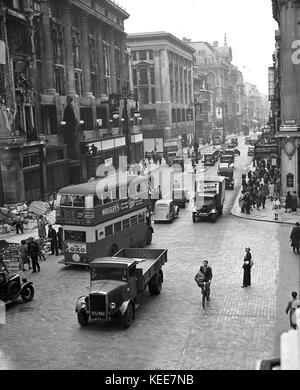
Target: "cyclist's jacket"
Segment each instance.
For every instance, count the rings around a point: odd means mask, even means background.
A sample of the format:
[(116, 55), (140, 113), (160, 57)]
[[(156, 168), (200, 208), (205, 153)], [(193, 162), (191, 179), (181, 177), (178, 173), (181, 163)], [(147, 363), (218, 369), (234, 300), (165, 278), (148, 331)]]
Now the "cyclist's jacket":
[(212, 276), (212, 271), (211, 267), (208, 266), (205, 270), (203, 266), (200, 267), (200, 273), (201, 271), (204, 275), (204, 280), (206, 283), (210, 281), (212, 279), (213, 275)]

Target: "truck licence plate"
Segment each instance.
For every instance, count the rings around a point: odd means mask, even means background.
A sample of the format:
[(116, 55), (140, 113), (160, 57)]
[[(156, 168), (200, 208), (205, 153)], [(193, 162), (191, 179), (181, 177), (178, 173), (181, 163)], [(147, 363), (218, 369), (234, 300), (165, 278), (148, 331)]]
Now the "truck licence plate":
[(104, 312), (91, 312), (91, 315), (100, 316), (105, 316), (106, 313)]

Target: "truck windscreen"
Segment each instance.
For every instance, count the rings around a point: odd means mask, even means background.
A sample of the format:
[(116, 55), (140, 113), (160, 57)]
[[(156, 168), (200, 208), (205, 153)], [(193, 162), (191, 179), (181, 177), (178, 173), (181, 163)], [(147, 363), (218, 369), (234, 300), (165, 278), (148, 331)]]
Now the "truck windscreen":
[(126, 269), (118, 268), (104, 268), (100, 267), (102, 268), (92, 268), (91, 273), (91, 281), (104, 280), (109, 280), (126, 281), (127, 279), (127, 271)]

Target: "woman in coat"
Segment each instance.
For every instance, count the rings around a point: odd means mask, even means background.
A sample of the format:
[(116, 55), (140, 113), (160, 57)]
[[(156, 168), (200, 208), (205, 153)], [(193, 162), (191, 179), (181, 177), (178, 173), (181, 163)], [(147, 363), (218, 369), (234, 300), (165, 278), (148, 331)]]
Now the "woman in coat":
[(292, 207), (292, 197), (289, 191), (288, 190), (285, 202), (285, 208), (286, 208), (285, 212), (289, 212), (290, 214)]
[(297, 222), (295, 226), (292, 230), (290, 237), (291, 243), (292, 249), (293, 247), (293, 252), (295, 252), (299, 253), (300, 235), (300, 226), (298, 222)]
[(246, 253), (244, 259), (243, 270), (244, 268), (243, 285), (240, 287), (244, 288), (250, 286), (251, 286), (251, 269), (252, 265), (251, 262), (252, 256), (250, 252), (252, 250), (249, 248), (245, 248)]
[(38, 235), (40, 239), (42, 239), (46, 238), (46, 230), (43, 216), (40, 216), (39, 220), (38, 221)]

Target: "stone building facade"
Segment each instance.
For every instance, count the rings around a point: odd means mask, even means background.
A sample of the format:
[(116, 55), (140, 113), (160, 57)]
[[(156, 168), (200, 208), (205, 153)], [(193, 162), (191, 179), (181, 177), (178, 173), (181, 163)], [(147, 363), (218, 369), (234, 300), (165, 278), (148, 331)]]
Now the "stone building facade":
[(132, 71), (133, 87), (140, 103), (145, 151), (150, 151), (164, 152), (164, 145), (170, 144), (170, 140), (182, 139), (183, 145), (192, 143), (194, 136), (193, 103), (193, 49), (181, 40), (169, 33), (163, 32), (155, 32), (151, 33), (144, 33), (128, 34), (127, 44), (130, 49), (132, 58)]
[(276, 39), (276, 50), (273, 57), (275, 74), (274, 92), (272, 106), (274, 128), (280, 144), (281, 157), (282, 189), (282, 194), (286, 195), (287, 191), (291, 192), (296, 191), (299, 197), (300, 191), (300, 111), (299, 105), (300, 95), (300, 21), (300, 0), (272, 0), (273, 12), (273, 16), (278, 24), (278, 30), (275, 35)]
[[(124, 29), (124, 21), (130, 16), (127, 12), (110, 0), (0, 0), (0, 15), (1, 21), (0, 42), (2, 50), (2, 62), (0, 70), (2, 84), (1, 95), (0, 126), (0, 154), (1, 158), (0, 203), (13, 203), (43, 199), (47, 200), (63, 186), (83, 182), (95, 176), (97, 167), (101, 164), (118, 166), (119, 156), (138, 150), (142, 145), (141, 133), (133, 121), (129, 121), (129, 129), (124, 127), (122, 100), (110, 100), (111, 94), (121, 94), (127, 96), (130, 86), (130, 56), (126, 47), (126, 35)], [(128, 99), (128, 115), (137, 108), (134, 100)], [(120, 119), (115, 120), (112, 115), (117, 109), (120, 113)]]
[(223, 125), (224, 127), (224, 133), (237, 133), (241, 128), (243, 121), (244, 98), (245, 100), (243, 77), (242, 73), (232, 64), (232, 50), (225, 40), (223, 47), (216, 41), (211, 45), (210, 43), (201, 41), (197, 42), (188, 41), (189, 45), (195, 49), (194, 74), (194, 83), (197, 83), (197, 79), (206, 79), (206, 83), (212, 93), (212, 109), (213, 115), (211, 120), (213, 124), (212, 128), (220, 129), (223, 133)]

